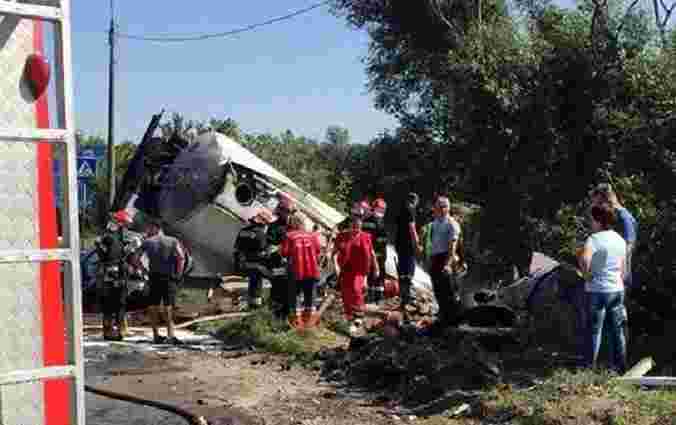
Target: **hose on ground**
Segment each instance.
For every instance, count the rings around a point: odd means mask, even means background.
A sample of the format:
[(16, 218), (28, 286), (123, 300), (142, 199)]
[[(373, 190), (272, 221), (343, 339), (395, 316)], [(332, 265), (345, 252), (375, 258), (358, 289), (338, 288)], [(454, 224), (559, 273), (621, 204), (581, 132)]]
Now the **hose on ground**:
[(97, 395), (137, 404), (144, 405), (173, 413), (183, 418), (191, 425), (208, 425), (208, 423), (204, 417), (195, 415), (184, 409), (164, 403), (152, 400), (144, 399), (129, 394), (119, 393), (98, 388), (89, 385), (85, 385), (85, 391), (90, 392)]

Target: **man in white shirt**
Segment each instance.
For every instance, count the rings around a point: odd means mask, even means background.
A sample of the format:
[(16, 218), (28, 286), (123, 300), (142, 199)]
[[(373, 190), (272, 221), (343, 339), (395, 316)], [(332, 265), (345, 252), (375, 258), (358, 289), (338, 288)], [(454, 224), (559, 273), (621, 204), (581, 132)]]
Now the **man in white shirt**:
[(459, 260), (457, 253), (458, 242), (461, 232), (460, 224), (449, 214), (450, 204), (448, 197), (440, 197), (435, 201), (438, 215), (431, 224), (429, 229), (431, 242), (430, 272), (434, 290), (439, 306), (438, 320), (444, 324), (450, 324), (457, 316), (459, 304), (459, 296), (453, 271)]

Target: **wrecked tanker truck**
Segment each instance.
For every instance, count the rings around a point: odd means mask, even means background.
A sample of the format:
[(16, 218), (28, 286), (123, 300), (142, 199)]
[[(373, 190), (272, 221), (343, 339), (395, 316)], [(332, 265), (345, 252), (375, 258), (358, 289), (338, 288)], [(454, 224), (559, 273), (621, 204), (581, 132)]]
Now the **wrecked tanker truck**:
[[(144, 217), (151, 216), (163, 220), (165, 232), (180, 239), (190, 253), (193, 265), (188, 277), (218, 281), (225, 275), (234, 273), (234, 243), (240, 229), (263, 207), (272, 209), (276, 207), (278, 193), (285, 192), (294, 200), (298, 208), (309, 218), (311, 226), (320, 233), (324, 248), (321, 259), (322, 275), (320, 286), (331, 280), (334, 274), (327, 254), (339, 223), (345, 219), (344, 215), (305, 191), (280, 172), (235, 141), (218, 132), (207, 132), (196, 136), (190, 140), (177, 133), (168, 138), (153, 137), (161, 119), (162, 113), (154, 116), (130, 163), (116, 194), (112, 211), (125, 210), (134, 217), (133, 230), (142, 231)], [(430, 277), (418, 266), (414, 278), (414, 288), (427, 294), (432, 294)], [(396, 278), (396, 254), (390, 245), (388, 249), (387, 275)]]

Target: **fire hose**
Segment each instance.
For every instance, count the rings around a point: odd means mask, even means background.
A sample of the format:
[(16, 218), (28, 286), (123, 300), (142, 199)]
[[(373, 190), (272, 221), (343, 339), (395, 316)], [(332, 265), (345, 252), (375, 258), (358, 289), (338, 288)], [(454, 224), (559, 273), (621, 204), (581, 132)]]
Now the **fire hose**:
[(88, 385), (85, 385), (85, 391), (101, 396), (151, 407), (170, 412), (175, 414), (183, 418), (191, 425), (209, 425), (205, 418), (202, 416), (198, 416), (182, 408), (157, 401), (145, 399), (128, 394), (121, 393), (105, 390)]

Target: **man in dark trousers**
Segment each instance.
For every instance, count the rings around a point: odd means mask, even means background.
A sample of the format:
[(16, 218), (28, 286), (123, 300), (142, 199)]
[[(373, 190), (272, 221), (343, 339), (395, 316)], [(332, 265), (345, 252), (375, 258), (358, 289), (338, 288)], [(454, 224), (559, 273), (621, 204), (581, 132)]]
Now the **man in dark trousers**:
[[(178, 345), (183, 343), (174, 336), (173, 309), (175, 305), (179, 277), (183, 274), (185, 258), (180, 242), (175, 238), (164, 234), (161, 229), (161, 222), (156, 219), (150, 219), (147, 228), (147, 238), (141, 246), (141, 252), (146, 254), (149, 262), (150, 304), (148, 311), (151, 321), (153, 336), (153, 342), (157, 344), (166, 343)], [(167, 326), (167, 337), (160, 336), (158, 331), (159, 311), (162, 301), (166, 310)], [(137, 265), (141, 263), (137, 260)]]
[(432, 280), (434, 292), (439, 306), (438, 322), (444, 325), (454, 324), (458, 317), (460, 305), (457, 281), (455, 272), (458, 268), (460, 261), (458, 254), (458, 243), (461, 233), (460, 224), (449, 214), (450, 202), (447, 197), (439, 196), (435, 202), (437, 215), (429, 228), (431, 244), (430, 276)]
[(290, 314), (290, 297), (296, 295), (295, 292), (290, 290), (291, 282), (288, 267), (288, 262), (286, 258), (281, 255), (280, 251), (282, 243), (286, 237), (289, 216), (295, 211), (295, 204), (288, 194), (284, 193), (278, 193), (278, 204), (275, 210), (275, 214), (278, 218), (268, 226), (267, 233), (268, 252), (267, 267), (270, 273), (271, 289), (271, 307), (276, 318), (281, 319), (287, 319)]
[(267, 233), (268, 225), (274, 221), (274, 216), (268, 209), (262, 208), (255, 216), (250, 219), (250, 224), (241, 229), (235, 241), (235, 249), (236, 267), (239, 273), (244, 273), (248, 279), (248, 309), (254, 309), (262, 305), (262, 299), (260, 296), (260, 289), (263, 276), (269, 275), (266, 265)]
[[(103, 332), (104, 340), (120, 340), (127, 336), (128, 328), (126, 315), (127, 295), (127, 279), (126, 256), (124, 238), (124, 228), (132, 223), (131, 217), (123, 210), (113, 213), (104, 235), (94, 243), (99, 261), (99, 271), (98, 275), (102, 300), (103, 320)], [(117, 325), (117, 333), (114, 326)]]
[(412, 302), (412, 279), (414, 275), (416, 267), (416, 255), (422, 252), (422, 247), (421, 242), (417, 233), (416, 222), (416, 209), (420, 200), (416, 193), (411, 192), (407, 196), (397, 217), (395, 247), (397, 252), (398, 260), (397, 268), (399, 280), (401, 304), (400, 308), (405, 324), (407, 324), (411, 321), (406, 307)]
[(388, 240), (384, 217), (386, 210), (386, 203), (383, 198), (378, 198), (373, 203), (371, 207), (371, 213), (364, 221), (362, 225), (362, 229), (370, 234), (380, 272), (377, 277), (372, 274), (369, 275), (368, 290), (368, 301), (377, 304), (382, 303), (384, 296), (384, 290), (385, 266), (387, 255), (387, 244)]

